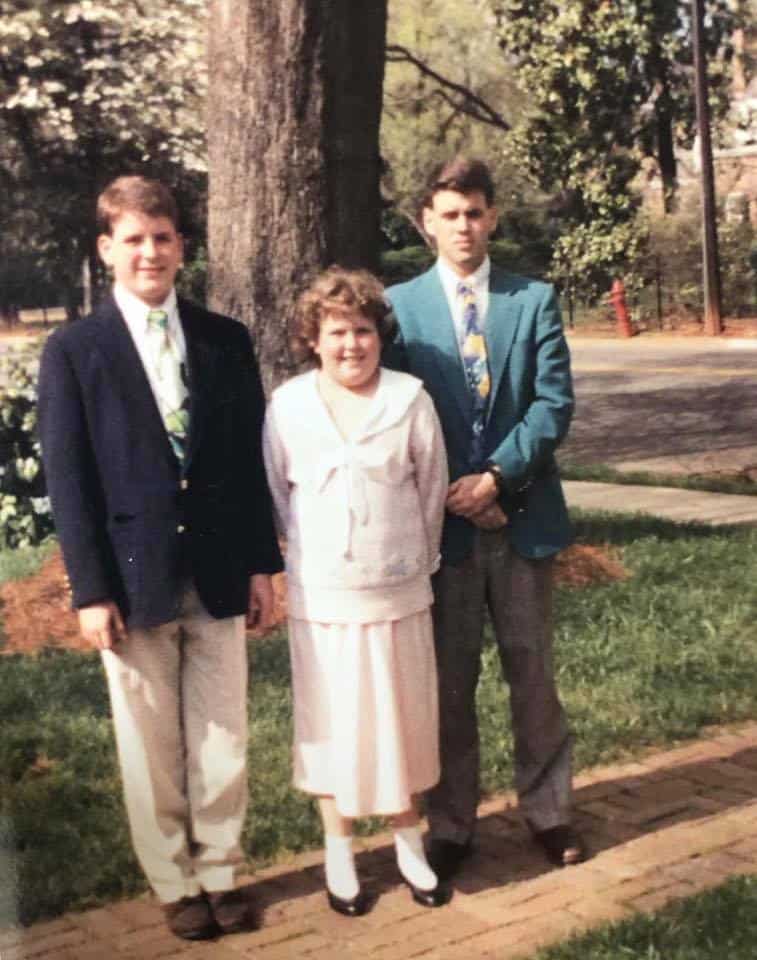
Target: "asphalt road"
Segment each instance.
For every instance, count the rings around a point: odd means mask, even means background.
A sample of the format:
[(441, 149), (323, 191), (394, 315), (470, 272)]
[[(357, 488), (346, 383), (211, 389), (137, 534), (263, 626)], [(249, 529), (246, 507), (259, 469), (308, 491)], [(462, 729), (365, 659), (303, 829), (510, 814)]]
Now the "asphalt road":
[(581, 464), (606, 464), (621, 470), (646, 470), (670, 473), (733, 472), (757, 467), (757, 339), (639, 337), (626, 340), (569, 337), (577, 402), (576, 412), (568, 439), (561, 448), (560, 461)]

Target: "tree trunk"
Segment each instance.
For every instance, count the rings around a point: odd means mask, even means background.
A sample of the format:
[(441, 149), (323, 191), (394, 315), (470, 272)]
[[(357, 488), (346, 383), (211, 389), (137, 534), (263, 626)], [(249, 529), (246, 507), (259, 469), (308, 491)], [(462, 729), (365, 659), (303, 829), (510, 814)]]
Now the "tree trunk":
[(664, 214), (673, 214), (677, 208), (677, 165), (673, 132), (673, 118), (670, 110), (661, 107), (656, 110), (657, 140), (657, 158), (662, 182)]
[(209, 301), (214, 308), (244, 321), (251, 328), (267, 391), (293, 370), (287, 342), (296, 297), (319, 270), (331, 263), (378, 268), (380, 211), (378, 134), (381, 108), (387, 0), (212, 0), (210, 16), (209, 173)]

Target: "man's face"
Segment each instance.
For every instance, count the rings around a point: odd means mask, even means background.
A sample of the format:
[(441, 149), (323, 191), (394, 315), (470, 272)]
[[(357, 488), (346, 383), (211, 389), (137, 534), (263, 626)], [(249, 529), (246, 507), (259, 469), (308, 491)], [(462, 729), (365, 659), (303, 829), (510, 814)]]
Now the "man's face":
[(464, 194), (453, 190), (441, 190), (434, 194), (431, 207), (423, 207), (423, 222), (426, 233), (435, 240), (438, 253), (460, 277), (466, 276), (478, 268), (486, 256), (489, 238), (497, 223), (497, 212), (495, 207), (489, 206), (483, 193), (476, 191)]
[(183, 240), (168, 217), (153, 217), (137, 212), (126, 211), (113, 224), (112, 234), (101, 234), (98, 238), (98, 251), (103, 262), (113, 270), (115, 280), (149, 306), (156, 307), (163, 303), (171, 290), (183, 256)]

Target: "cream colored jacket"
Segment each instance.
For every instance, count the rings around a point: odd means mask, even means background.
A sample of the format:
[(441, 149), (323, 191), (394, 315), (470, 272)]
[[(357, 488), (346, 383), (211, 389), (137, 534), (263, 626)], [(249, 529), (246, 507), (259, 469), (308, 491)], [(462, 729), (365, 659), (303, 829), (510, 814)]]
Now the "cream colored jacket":
[(317, 369), (296, 377), (274, 391), (264, 426), (264, 455), (278, 523), (287, 541), (286, 563), (290, 617), (325, 622), (369, 622), (398, 619), (428, 607), (433, 602), (429, 575), (437, 569), (445, 500), (449, 481), (441, 429), (431, 400), (418, 378), (381, 368), (379, 384), (363, 424), (347, 441), (342, 438), (318, 392)]

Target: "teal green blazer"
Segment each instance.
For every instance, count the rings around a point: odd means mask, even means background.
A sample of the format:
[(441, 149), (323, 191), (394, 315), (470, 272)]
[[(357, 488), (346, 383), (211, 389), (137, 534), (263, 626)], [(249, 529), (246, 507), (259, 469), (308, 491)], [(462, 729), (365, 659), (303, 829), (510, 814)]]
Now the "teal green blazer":
[[(485, 435), (485, 459), (499, 465), (506, 484), (500, 501), (510, 520), (507, 532), (515, 549), (528, 558), (551, 556), (571, 541), (571, 530), (554, 454), (567, 432), (574, 406), (569, 353), (553, 288), (549, 284), (503, 272), (492, 265), (485, 333), (492, 385)], [(385, 365), (412, 373), (421, 379), (434, 401), (445, 437), (451, 480), (480, 470), (482, 465), (470, 463), (472, 399), (465, 377), (449, 306), (435, 266), (413, 280), (387, 289), (399, 326), (397, 337), (386, 353)], [(460, 563), (472, 549), (475, 528), (468, 520), (447, 514), (441, 551), (445, 563)]]

